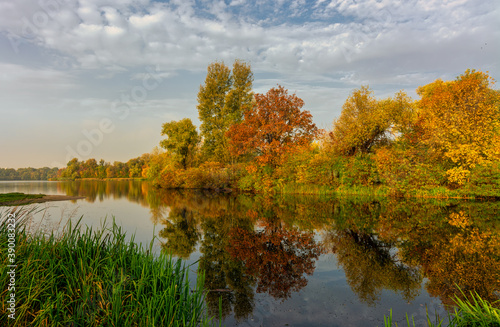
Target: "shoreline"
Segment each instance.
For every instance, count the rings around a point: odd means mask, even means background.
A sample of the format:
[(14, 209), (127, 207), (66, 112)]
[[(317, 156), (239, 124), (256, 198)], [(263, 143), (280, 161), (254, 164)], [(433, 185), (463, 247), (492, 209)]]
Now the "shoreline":
[(19, 200), (0, 202), (0, 206), (9, 206), (22, 205), (36, 203), (41, 203), (55, 201), (59, 201), (74, 200), (83, 199), (86, 197), (82, 196), (78, 196), (58, 195), (45, 195), (42, 197), (38, 198), (34, 198)]

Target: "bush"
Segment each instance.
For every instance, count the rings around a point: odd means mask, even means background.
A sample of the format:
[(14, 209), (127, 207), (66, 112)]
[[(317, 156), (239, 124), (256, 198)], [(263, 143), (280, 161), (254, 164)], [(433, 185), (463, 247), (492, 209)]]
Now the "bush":
[(464, 186), (461, 191), (467, 195), (471, 195), (483, 197), (500, 197), (500, 162), (489, 163), (491, 164), (479, 165), (473, 168), (470, 173), (468, 181)]

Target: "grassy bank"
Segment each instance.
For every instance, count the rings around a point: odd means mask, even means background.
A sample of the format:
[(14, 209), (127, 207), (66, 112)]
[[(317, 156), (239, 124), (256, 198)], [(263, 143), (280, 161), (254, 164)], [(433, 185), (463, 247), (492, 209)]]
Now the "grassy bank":
[[(15, 234), (15, 263), (11, 262), (3, 250), (0, 267), (0, 326), (204, 326), (210, 323), (204, 313), (203, 277), (199, 278), (195, 289), (191, 290), (187, 277), (187, 269), (182, 263), (162, 254), (155, 258), (152, 252), (152, 242), (147, 250), (134, 243), (134, 236), (129, 242), (125, 242), (125, 233), (115, 223), (110, 227), (103, 226), (100, 230), (94, 231), (90, 228), (85, 229), (68, 224), (59, 235), (52, 234), (48, 236), (40, 233), (28, 233), (27, 227), (22, 221), (25, 217), (20, 211), (16, 215), (17, 224)], [(0, 248), (7, 249), (12, 240), (12, 226), (7, 225), (8, 214), (4, 212), (1, 217), (0, 236)], [(7, 318), (10, 313), (6, 300), (11, 293), (9, 287), (15, 279), (15, 319)], [(14, 280), (7, 274), (12, 268), (7, 265), (16, 264)]]
[[(496, 306), (484, 300), (478, 295), (471, 292), (470, 297), (466, 300), (462, 300), (457, 297), (456, 300), (457, 307), (452, 314), (451, 313), (446, 321), (442, 317), (436, 317), (433, 321), (427, 314), (427, 327), (441, 327), (446, 322), (446, 326), (453, 327), (496, 327), (500, 326), (500, 309), (498, 306), (500, 303), (496, 302)], [(398, 323), (392, 322), (392, 309), (389, 317), (384, 317), (384, 327), (398, 327)], [(409, 318), (406, 314), (406, 322), (400, 325), (400, 327), (406, 326), (411, 327), (417, 326), (413, 317)]]
[(31, 199), (36, 199), (41, 198), (45, 196), (44, 194), (27, 194), (16, 192), (12, 192), (14, 193), (0, 193), (0, 204), (5, 203), (11, 202), (20, 201)]

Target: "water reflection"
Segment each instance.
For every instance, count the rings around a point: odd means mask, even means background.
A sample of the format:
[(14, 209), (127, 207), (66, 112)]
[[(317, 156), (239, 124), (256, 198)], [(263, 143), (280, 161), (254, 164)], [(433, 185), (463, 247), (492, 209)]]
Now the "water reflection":
[(390, 251), (397, 245), (393, 242), (387, 242), (377, 238), (376, 234), (348, 229), (346, 230), (333, 230), (328, 232), (326, 242), (332, 246), (332, 251), (336, 254), (338, 262), (345, 272), (347, 280), (351, 287), (358, 295), (361, 300), (370, 305), (374, 304), (379, 298), (382, 290), (387, 289), (401, 294), (405, 301), (410, 302), (418, 295), (423, 276), (417, 267), (407, 265), (402, 260), (398, 259), (398, 254), (394, 251)]
[(158, 191), (146, 183), (137, 181), (113, 182), (80, 181), (56, 184), (67, 195), (86, 195), (88, 201), (97, 201), (106, 198), (124, 198), (150, 208), (152, 222), (162, 225), (158, 234), (164, 250), (186, 259), (197, 250), (201, 256), (198, 267), (206, 273), (207, 301), (210, 311), (218, 314), (219, 301), (222, 297), (223, 316), (233, 314), (239, 320), (247, 318), (255, 308), (255, 294), (261, 292), (278, 299), (286, 299), (306, 286), (320, 254), (325, 252), (334, 254), (351, 288), (365, 304), (374, 305), (379, 301), (382, 291), (391, 290), (410, 303), (419, 293), (423, 282), (428, 293), (441, 299), (443, 304), (452, 304), (459, 287), (465, 291), (474, 290), (490, 301), (498, 300), (500, 286), (500, 202), (473, 202), (452, 200), (434, 201), (395, 199), (331, 198), (279, 196), (272, 198), (237, 194), (220, 194), (198, 191)]
[[(191, 228), (186, 222), (181, 226), (184, 242), (191, 241), (179, 255), (187, 257), (186, 248), (194, 249), (198, 231), (204, 236), (201, 245), (202, 260), (200, 267), (208, 271), (207, 282), (211, 289), (231, 289), (241, 297), (255, 282), (256, 292), (266, 292), (276, 298), (286, 298), (308, 284), (305, 275), (314, 273), (314, 263), (322, 249), (334, 253), (353, 291), (367, 304), (376, 304), (383, 290), (391, 290), (401, 295), (404, 300), (410, 302), (418, 295), (422, 281), (426, 278), (426, 288), (431, 295), (441, 298), (443, 303), (450, 304), (459, 287), (465, 291), (474, 290), (489, 300), (497, 300), (500, 287), (500, 251), (498, 203), (476, 203), (452, 201), (430, 202), (389, 199), (343, 199), (291, 198), (265, 199), (245, 196), (220, 195), (208, 203), (192, 195), (168, 192), (163, 197), (165, 205), (171, 208), (170, 219), (177, 222), (175, 205), (181, 205), (185, 213), (190, 212)], [(235, 301), (231, 292), (223, 295), (226, 313)], [(313, 235), (314, 230), (322, 235), (321, 241), (315, 242)], [(245, 307), (251, 307), (251, 296), (246, 295)], [(180, 238), (176, 233), (167, 242)], [(239, 285), (235, 285), (233, 276), (238, 276)], [(197, 220), (199, 229), (193, 225)], [(472, 218), (473, 213), (481, 214)], [(213, 299), (214, 309), (217, 302)]]

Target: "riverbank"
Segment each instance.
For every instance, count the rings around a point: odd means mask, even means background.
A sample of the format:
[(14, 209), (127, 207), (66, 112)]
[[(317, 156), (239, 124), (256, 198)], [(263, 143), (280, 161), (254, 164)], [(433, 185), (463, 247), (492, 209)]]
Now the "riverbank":
[(408, 198), (462, 199), (469, 200), (500, 200), (500, 180), (496, 179), (496, 170), (485, 176), (477, 174), (472, 174), (470, 180), (463, 185), (448, 185), (443, 181), (427, 181), (410, 178), (413, 182), (402, 179), (396, 182), (381, 178), (380, 173), (375, 169), (369, 169), (375, 164), (366, 158), (366, 162), (355, 169), (346, 164), (338, 167), (336, 171), (332, 171), (332, 162), (325, 162), (320, 166), (312, 167), (307, 160), (297, 167), (293, 168), (287, 167), (288, 163), (274, 169), (254, 167), (247, 164), (239, 164), (222, 166), (213, 164), (185, 169), (165, 169), (153, 182), (157, 187), (167, 189), (202, 189), (218, 191), (222, 190), (266, 194), (290, 194), (340, 196), (366, 196)]

